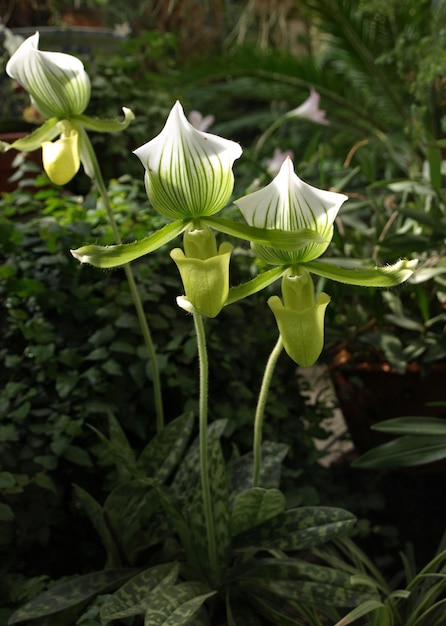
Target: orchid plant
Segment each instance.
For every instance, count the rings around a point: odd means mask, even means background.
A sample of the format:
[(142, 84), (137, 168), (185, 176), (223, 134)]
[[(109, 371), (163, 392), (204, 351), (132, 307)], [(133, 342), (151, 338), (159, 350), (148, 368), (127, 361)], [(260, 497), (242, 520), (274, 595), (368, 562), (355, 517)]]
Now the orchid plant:
[[(178, 296), (178, 305), (193, 317), (198, 346), (200, 387), (198, 438), (188, 447), (194, 417), (187, 413), (158, 426), (158, 433), (137, 458), (116, 418), (110, 416), (110, 435), (97, 434), (109, 445), (124, 481), (109, 496), (103, 506), (77, 486), (77, 494), (98, 531), (107, 554), (107, 569), (58, 585), (15, 612), (9, 624), (51, 615), (65, 625), (75, 623), (87, 605), (100, 595), (98, 614), (91, 625), (124, 619), (147, 626), (205, 624), (223, 612), (229, 624), (261, 624), (259, 616), (273, 624), (300, 624), (299, 615), (316, 624), (336, 606), (353, 607), (372, 601), (379, 604), (377, 591), (369, 581), (305, 560), (303, 553), (349, 532), (356, 521), (349, 512), (329, 507), (286, 508), (285, 496), (279, 490), (280, 464), (286, 451), (280, 446), (262, 442), (262, 427), (273, 370), (282, 350), (301, 367), (314, 364), (323, 349), (324, 313), (331, 297), (316, 290), (312, 275), (356, 285), (388, 287), (404, 282), (413, 272), (414, 262), (400, 261), (391, 266), (345, 268), (328, 259), (320, 260), (332, 240), (335, 217), (348, 196), (308, 185), (295, 174), (291, 158), (286, 158), (272, 183), (235, 201), (246, 223), (216, 216), (232, 198), (234, 183), (233, 164), (242, 154), (242, 148), (235, 142), (198, 130), (187, 120), (180, 102), (175, 102), (162, 133), (135, 151), (143, 166), (147, 194), (152, 207), (170, 222), (140, 241), (123, 245), (117, 232), (115, 246), (88, 245), (71, 252), (77, 260), (102, 268), (123, 266), (131, 278), (129, 263), (183, 236), (183, 245), (169, 252), (181, 275), (185, 294)], [(208, 421), (208, 362), (205, 319), (218, 317), (223, 308), (268, 287), (281, 279), (282, 299), (274, 295), (267, 301), (278, 324), (278, 340), (266, 365), (254, 419), (252, 454), (226, 463), (219, 440), (226, 424)], [(39, 51), (37, 34), (25, 41), (8, 63), (7, 72), (27, 89), (33, 102), (47, 121), (28, 137), (9, 146), (28, 151), (42, 146), (44, 169), (52, 180), (62, 185), (74, 175), (81, 163), (98, 188), (107, 207), (106, 189), (86, 130), (117, 132), (130, 122), (133, 114), (126, 109), (124, 122), (92, 120), (84, 114), (91, 90), (81, 62), (67, 55)], [(232, 245), (228, 240), (218, 245), (215, 232), (250, 241), (253, 254), (272, 267), (243, 284), (231, 287), (229, 273)], [(143, 323), (146, 340), (150, 344), (150, 333)]]

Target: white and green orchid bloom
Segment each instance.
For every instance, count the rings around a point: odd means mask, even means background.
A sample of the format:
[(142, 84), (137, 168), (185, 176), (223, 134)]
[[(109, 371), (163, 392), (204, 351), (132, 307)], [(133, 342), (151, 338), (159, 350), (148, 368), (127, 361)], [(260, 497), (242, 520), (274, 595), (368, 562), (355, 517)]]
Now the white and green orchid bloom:
[(227, 203), (233, 191), (234, 179), (232, 168), (235, 160), (241, 156), (242, 152), (240, 145), (235, 142), (198, 130), (187, 120), (181, 104), (177, 101), (173, 107), (162, 131), (158, 136), (134, 151), (135, 155), (140, 159), (146, 171), (145, 177), (146, 187), (149, 199), (155, 210), (171, 219), (195, 218), (212, 215), (220, 211)]
[(99, 132), (115, 132), (125, 129), (134, 118), (130, 109), (124, 108), (124, 120), (100, 120), (83, 115), (90, 99), (90, 81), (82, 63), (77, 57), (63, 53), (39, 50), (39, 33), (37, 32), (22, 43), (9, 60), (6, 67), (7, 74), (18, 82), (29, 94), (33, 105), (45, 119), (44, 123), (28, 136), (9, 144), (3, 142), (0, 146), (1, 151), (12, 149), (27, 152), (42, 148), (42, 157), (44, 169), (51, 180), (57, 184), (63, 185), (74, 177), (82, 163), (87, 174), (92, 178), (97, 167), (85, 130), (93, 130)]
[(264, 188), (235, 201), (246, 220), (251, 226), (286, 230), (297, 235), (302, 228), (312, 229), (324, 239), (323, 243), (313, 242), (295, 251), (256, 244), (251, 245), (260, 259), (276, 267), (247, 283), (231, 289), (228, 295), (227, 304), (249, 295), (270, 284), (282, 276), (283, 303), (277, 296), (270, 298), (269, 304), (275, 316), (285, 349), (291, 358), (300, 365), (307, 366), (316, 361), (323, 347), (323, 326), (325, 310), (329, 302), (328, 294), (321, 294), (316, 302), (310, 273), (340, 282), (362, 286), (390, 287), (405, 281), (411, 276), (417, 261), (400, 261), (394, 265), (385, 267), (366, 267), (359, 262), (356, 267), (346, 267), (331, 260), (323, 261), (317, 260), (327, 248), (332, 238), (334, 221), (340, 208), (347, 198), (344, 194), (321, 190), (307, 184), (295, 174), (291, 159), (287, 158), (273, 181)]
[(268, 264), (277, 265), (290, 264), (312, 260), (318, 257), (326, 250), (333, 236), (333, 224), (340, 207), (347, 199), (346, 195), (334, 192), (321, 190), (311, 186), (303, 181), (295, 174), (291, 158), (287, 157), (283, 163), (277, 175), (269, 185), (244, 197), (234, 201), (239, 208), (248, 224), (256, 227), (270, 229), (280, 229), (297, 233), (305, 229), (312, 229), (324, 239), (323, 243), (313, 242), (297, 250), (281, 250), (276, 247), (253, 244), (256, 255)]
[(235, 161), (242, 153), (241, 147), (235, 142), (196, 129), (187, 121), (180, 103), (176, 102), (169, 115), (165, 126), (159, 135), (134, 151), (145, 167), (145, 180), (148, 196), (154, 208), (161, 214), (174, 221), (155, 233), (142, 240), (129, 244), (105, 247), (95, 246), (85, 246), (72, 253), (82, 262), (105, 268), (115, 267), (136, 259), (155, 250), (186, 230), (191, 223), (197, 231), (206, 226), (232, 236), (286, 250), (296, 250), (313, 243), (325, 243), (324, 237), (312, 230), (304, 227), (297, 234), (278, 229), (258, 228), (216, 216), (229, 200), (233, 191), (234, 179), (232, 168)]
[(37, 32), (22, 43), (7, 63), (6, 70), (7, 74), (18, 82), (29, 94), (33, 104), (45, 118), (57, 117), (59, 119), (65, 119), (84, 112), (90, 100), (90, 81), (81, 61), (75, 57), (64, 53), (43, 51), (39, 50), (39, 33)]

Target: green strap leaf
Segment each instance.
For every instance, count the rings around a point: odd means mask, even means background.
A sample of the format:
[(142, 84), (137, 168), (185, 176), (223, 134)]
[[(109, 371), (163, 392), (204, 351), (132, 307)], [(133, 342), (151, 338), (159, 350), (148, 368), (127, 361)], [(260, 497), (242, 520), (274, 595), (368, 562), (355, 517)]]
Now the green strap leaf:
[(236, 498), (232, 512), (231, 519), (231, 535), (234, 536), (246, 531), (259, 524), (284, 512), (286, 504), (284, 495), (277, 489), (252, 488), (242, 493)]
[[(383, 610), (390, 615), (390, 609), (384, 606), (382, 602), (378, 600), (366, 600), (356, 607), (333, 626), (349, 626), (361, 617), (378, 610)], [(377, 623), (381, 624), (384, 626), (384, 622), (379, 619)]]
[(135, 562), (139, 553), (148, 548), (157, 544), (164, 539), (170, 530), (170, 525), (154, 493), (153, 481), (146, 479), (141, 479), (122, 484), (115, 488), (105, 501), (104, 512), (108, 521), (121, 548), (121, 553), (125, 555), (130, 563)]
[(91, 573), (60, 584), (41, 594), (17, 610), (9, 619), (9, 625), (50, 615), (79, 605), (101, 594), (109, 593), (129, 580), (136, 573), (136, 569), (119, 569)]
[(279, 267), (275, 267), (260, 274), (251, 280), (235, 287), (230, 288), (228, 297), (225, 306), (226, 306), (244, 298), (248, 297), (253, 294), (264, 289), (275, 282), (283, 275), (286, 270), (286, 267), (280, 266)]
[(241, 223), (235, 222), (228, 219), (211, 216), (209, 217), (200, 217), (200, 221), (203, 221), (216, 230), (226, 234), (259, 244), (276, 248), (282, 250), (298, 250), (311, 243), (327, 243), (327, 240), (320, 235), (317, 231), (310, 229), (304, 229), (297, 231), (289, 231), (277, 229), (260, 228)]
[(446, 436), (446, 422), (444, 419), (431, 417), (414, 417), (400, 417), (386, 420), (382, 422), (372, 425), (373, 430), (374, 430), (396, 434), (429, 435), (435, 435)]
[(11, 145), (1, 141), (0, 152), (5, 152), (11, 149), (26, 152), (30, 152), (39, 149), (44, 141), (52, 140), (61, 132), (57, 126), (59, 120), (56, 118), (50, 118), (35, 130), (28, 135), (15, 141)]
[(108, 133), (119, 132), (127, 128), (131, 122), (136, 118), (130, 108), (123, 107), (124, 118), (123, 120), (94, 118), (86, 115), (77, 115), (72, 117), (82, 124), (85, 129), (102, 133)]
[(126, 264), (154, 251), (171, 241), (185, 230), (188, 224), (181, 221), (176, 221), (166, 225), (151, 235), (141, 240), (128, 244), (122, 244), (107, 246), (88, 245), (71, 251), (72, 255), (82, 263), (88, 263), (99, 268), (112, 268)]
[(417, 261), (401, 260), (391, 266), (366, 268), (360, 267), (353, 269), (338, 266), (331, 262), (316, 261), (306, 262), (305, 267), (308, 271), (322, 277), (346, 284), (371, 287), (390, 287), (398, 285), (408, 279), (413, 273), (416, 267)]
[(107, 555), (106, 567), (111, 568), (122, 567), (122, 560), (120, 556), (119, 549), (108, 524), (107, 523), (102, 506), (87, 492), (77, 485), (74, 485), (75, 492), (81, 503), (85, 511), (97, 532), (103, 545)]
[(138, 574), (116, 591), (105, 603), (101, 609), (101, 619), (107, 620), (120, 619), (136, 615), (140, 615), (145, 613), (155, 594), (162, 593), (163, 587), (174, 585), (178, 575), (179, 568), (178, 564), (167, 563), (152, 567)]
[(178, 463), (183, 454), (192, 431), (194, 421), (192, 412), (187, 412), (172, 421), (155, 436), (142, 451), (138, 459), (138, 468), (148, 476), (152, 476), (157, 478), (161, 483), (165, 482)]
[[(261, 451), (260, 486), (266, 489), (278, 489), (280, 485), (281, 475), (282, 463), (288, 452), (289, 447), (285, 444), (274, 442), (266, 441), (262, 444)], [(228, 465), (228, 470), (231, 483), (231, 499), (235, 501), (237, 496), (252, 487), (254, 462), (253, 459), (253, 452), (249, 453), (230, 461)]]
[(324, 565), (319, 565), (296, 558), (268, 558), (260, 559), (256, 558), (251, 561), (251, 568), (245, 572), (250, 579), (256, 577), (277, 580), (310, 580), (314, 582), (320, 582), (333, 585), (343, 585), (350, 582), (350, 574), (337, 567), (332, 567)]
[(446, 436), (411, 435), (407, 435), (381, 445), (367, 452), (353, 462), (354, 467), (369, 468), (367, 469), (383, 468), (388, 469), (406, 467), (413, 467), (439, 461), (446, 458)]
[(241, 583), (243, 587), (252, 588), (252, 592), (257, 593), (259, 596), (272, 594), (281, 598), (285, 598), (289, 601), (293, 601), (315, 605), (346, 607), (354, 607), (367, 600), (378, 599), (378, 594), (363, 586), (359, 586), (352, 585), (350, 577), (348, 577), (343, 586), (334, 585), (317, 581), (286, 580), (264, 579), (256, 577), (252, 579)]
[(165, 588), (154, 598), (146, 612), (144, 626), (184, 626), (188, 625), (192, 618), (199, 610), (206, 600), (216, 593), (200, 583), (196, 582), (186, 582), (177, 585)]
[(239, 535), (234, 538), (234, 546), (239, 549), (250, 547), (258, 549), (298, 550), (310, 548), (320, 545), (336, 537), (342, 536), (349, 532), (357, 520), (352, 514), (342, 509), (327, 507), (300, 507), (302, 508), (291, 509)]
[[(197, 437), (191, 445), (174, 478), (171, 487), (172, 494), (180, 500), (189, 501), (195, 493), (200, 482), (200, 455), (199, 438)], [(227, 424), (227, 420), (221, 419), (213, 422), (208, 426), (207, 433), (208, 442), (214, 435), (215, 430), (215, 436), (219, 437), (222, 435)]]

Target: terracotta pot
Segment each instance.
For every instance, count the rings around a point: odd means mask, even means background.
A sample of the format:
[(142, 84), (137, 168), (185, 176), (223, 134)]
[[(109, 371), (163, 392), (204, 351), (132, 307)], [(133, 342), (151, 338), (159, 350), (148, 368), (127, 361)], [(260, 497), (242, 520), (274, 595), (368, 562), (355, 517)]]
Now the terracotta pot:
[(72, 26), (89, 27), (103, 27), (103, 14), (101, 10), (89, 9), (75, 10), (77, 9), (65, 9), (61, 16), (61, 23)]
[(392, 369), (388, 364), (366, 363), (338, 365), (330, 368), (330, 373), (339, 404), (357, 452), (361, 454), (381, 443), (389, 440), (389, 436), (370, 429), (373, 425), (381, 421), (396, 417), (417, 416), (446, 417), (446, 406), (428, 406), (429, 402), (446, 401), (446, 363), (441, 362), (433, 364), (425, 371), (418, 365), (409, 365), (405, 373), (401, 374)]

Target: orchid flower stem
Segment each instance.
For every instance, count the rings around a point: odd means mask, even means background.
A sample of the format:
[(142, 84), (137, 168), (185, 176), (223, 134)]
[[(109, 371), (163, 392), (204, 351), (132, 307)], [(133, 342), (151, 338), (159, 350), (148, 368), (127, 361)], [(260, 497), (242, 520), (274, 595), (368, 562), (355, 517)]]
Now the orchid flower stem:
[[(164, 417), (159, 368), (155, 349), (150, 330), (136, 283), (130, 264), (124, 264), (123, 266), (131, 295), (136, 311), (142, 334), (148, 351), (152, 369), (154, 400), (155, 404), (157, 432), (160, 432), (164, 426)], [(105, 207), (116, 245), (122, 242), (116, 222), (113, 213), (108, 194), (94, 149), (86, 132), (83, 130), (83, 140), (88, 156), (94, 179)]]
[(208, 542), (208, 555), (212, 573), (218, 570), (216, 540), (209, 476), (208, 459), (207, 434), (208, 402), (208, 361), (204, 326), (202, 316), (198, 313), (193, 313), (197, 342), (199, 359), (200, 375), (199, 421), (200, 464), (201, 482)]
[(257, 404), (254, 426), (254, 431), (253, 454), (254, 458), (253, 481), (253, 487), (260, 487), (261, 454), (262, 436), (264, 416), (269, 391), (272, 378), (277, 361), (282, 351), (283, 345), (280, 334), (278, 340), (269, 357), (265, 369)]

